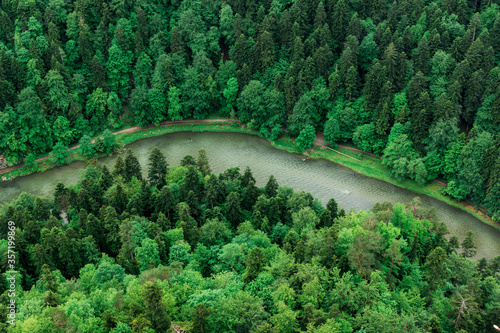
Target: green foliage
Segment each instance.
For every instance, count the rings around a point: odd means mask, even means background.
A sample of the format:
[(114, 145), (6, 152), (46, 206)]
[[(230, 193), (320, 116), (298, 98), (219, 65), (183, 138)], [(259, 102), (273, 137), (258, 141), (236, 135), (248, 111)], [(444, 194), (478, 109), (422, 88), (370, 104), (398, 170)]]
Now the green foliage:
[[(240, 121), (273, 141), (284, 132), (296, 137), (301, 150), (311, 146), (313, 132), (323, 132), (327, 143), (351, 141), (362, 149), (382, 155), (383, 162), (397, 180), (412, 179), (421, 184), (439, 176), (449, 183), (445, 191), (457, 200), (466, 199), (499, 215), (498, 150), (492, 148), (500, 126), (499, 58), (500, 54), (500, 18), (496, 1), (471, 2), (450, 0), (418, 2), (399, 1), (285, 1), (145, 2), (138, 5), (129, 1), (5, 1), (0, 12), (0, 147), (9, 165), (24, 161), (28, 169), (36, 170), (35, 157), (53, 154), (60, 163), (66, 159), (65, 147), (80, 143), (80, 153), (88, 159), (115, 151), (116, 143), (110, 131), (125, 126), (159, 124), (162, 120), (203, 119), (209, 116), (238, 116)], [(69, 278), (77, 268), (97, 258), (98, 250), (118, 255), (128, 273), (139, 273), (135, 250), (146, 237), (156, 244), (160, 261), (166, 259), (178, 245), (165, 241), (163, 231), (178, 225), (195, 252), (198, 238), (212, 248), (199, 252), (199, 261), (184, 255), (185, 268), (153, 268), (161, 282), (183, 269), (200, 269), (207, 276), (229, 266), (231, 255), (238, 258), (236, 282), (225, 275), (213, 279), (214, 288), (234, 288), (205, 308), (185, 304), (187, 290), (159, 282), (168, 314), (178, 322), (194, 322), (193, 330), (238, 332), (297, 331), (309, 332), (338, 331), (480, 331), (499, 314), (496, 306), (473, 289), (473, 283), (461, 284), (445, 275), (435, 280), (428, 275), (425, 282), (417, 277), (432, 272), (431, 266), (417, 267), (424, 260), (445, 263), (435, 245), (441, 244), (446, 257), (449, 249), (421, 229), (418, 234), (402, 232), (407, 244), (398, 249), (412, 262), (399, 262), (397, 242), (387, 243), (386, 248), (363, 250), (363, 256), (355, 255), (365, 231), (354, 230), (348, 217), (332, 208), (326, 213), (305, 195), (280, 196), (278, 183), (270, 180), (262, 198), (252, 179), (239, 184), (240, 176), (213, 179), (204, 159), (184, 161), (193, 168), (166, 170), (158, 163), (145, 184), (137, 159), (129, 156), (114, 169), (115, 180), (104, 172), (95, 178), (89, 176), (55, 205), (67, 206), (68, 224), (61, 228), (55, 217), (50, 221), (39, 221), (31, 210), (9, 214), (24, 223), (20, 242), (29, 242), (21, 254), (25, 288), (34, 281), (44, 262)], [(126, 297), (109, 291), (107, 310), (67, 286), (60, 309), (51, 307), (19, 322), (18, 331), (43, 332), (57, 326), (61, 331), (145, 331), (169, 329), (170, 321), (146, 312), (140, 283), (131, 277), (126, 286), (116, 286)], [(331, 236), (316, 232), (318, 226), (301, 227), (300, 239), (286, 241), (301, 263), (290, 264), (273, 250), (262, 249), (273, 272), (290, 282), (300, 302), (273, 302), (257, 287), (241, 293), (243, 264), (251, 249), (245, 241), (226, 249), (223, 264), (217, 264), (220, 248), (230, 243), (231, 229), (252, 232), (245, 220), (280, 244), (294, 222), (292, 216), (310, 207), (322, 225), (333, 227)], [(329, 287), (326, 277), (292, 277), (304, 263), (336, 264), (343, 271), (331, 279), (352, 289), (378, 290), (391, 300), (366, 292), (355, 295), (364, 302), (362, 307), (351, 299), (355, 293), (327, 292), (326, 301), (316, 296)], [(107, 241), (103, 234), (116, 234), (116, 229), (99, 229), (100, 207), (112, 205), (120, 215), (119, 232)], [(430, 284), (432, 310), (423, 311), (416, 290), (407, 287), (410, 281), (421, 289), (426, 282)], [(130, 241), (137, 231), (137, 215), (162, 225), (141, 228), (140, 241)], [(75, 233), (76, 211), (91, 217), (81, 219), (81, 228)], [(390, 272), (385, 285), (375, 270)], [(471, 310), (461, 315), (459, 304), (464, 304)], [(472, 255), (474, 250), (469, 238), (465, 245)], [(199, 234), (204, 225), (214, 226), (214, 235), (206, 228)], [(450, 267), (459, 266), (459, 260), (451, 258)], [(328, 250), (311, 245), (332, 244)], [(212, 181), (206, 186), (199, 172)], [(328, 243), (334, 233), (340, 242)], [(27, 300), (36, 304), (36, 294)], [(154, 300), (150, 307), (163, 306)], [(400, 290), (382, 291), (404, 285)], [(351, 282), (346, 274), (356, 274)]]
[(67, 151), (67, 147), (65, 146), (60, 142), (58, 142), (54, 147), (52, 152), (54, 155), (58, 164), (64, 164), (66, 161), (66, 157), (68, 156), (69, 152)]
[(81, 154), (87, 158), (92, 158), (95, 154), (95, 150), (94, 145), (90, 136), (86, 135), (81, 138), (79, 142), (80, 150)]
[[(18, 239), (27, 244), (28, 256), (19, 263), (19, 281), (27, 274), (33, 274), (37, 283), (29, 279), (20, 286), (18, 327), (38, 329), (39, 322), (52, 320), (51, 311), (59, 311), (69, 319), (60, 326), (66, 330), (75, 325), (83, 330), (89, 326), (93, 332), (106, 325), (111, 332), (164, 331), (182, 318), (184, 326), (207, 331), (349, 332), (360, 330), (382, 332), (411, 326), (418, 330), (452, 331), (462, 303), (477, 310), (475, 315), (464, 311), (458, 322), (461, 327), (475, 328), (484, 320), (489, 320), (492, 296), (500, 287), (494, 277), (498, 270), (495, 260), (484, 260), (478, 264), (468, 258), (475, 255), (474, 234), (469, 232), (461, 245), (463, 255), (457, 255), (458, 241), (447, 242), (443, 235), (447, 233), (433, 210), (423, 210), (417, 198), (407, 205), (376, 204), (371, 211), (345, 214), (332, 197), (325, 208), (308, 193), (280, 187), (271, 175), (262, 195), (250, 170), (240, 173), (238, 168), (229, 169), (217, 177), (208, 170), (208, 158), (202, 150), (199, 158), (185, 157), (182, 166), (168, 170), (160, 153), (155, 149), (150, 158), (149, 169), (150, 183), (137, 179), (142, 169), (131, 151), (127, 153), (125, 162), (119, 157), (112, 176), (106, 168), (88, 167), (78, 185), (67, 188), (61, 183), (57, 186), (52, 203), (25, 195), (0, 213), (0, 219), (6, 219), (13, 211), (24, 214), (16, 232)], [(53, 207), (71, 218), (70, 225), (61, 227), (48, 208)], [(36, 217), (44, 227), (35, 235), (32, 224)], [(413, 315), (436, 311), (437, 315), (423, 320)], [(168, 183), (159, 190), (152, 180), (164, 179)], [(327, 318), (327, 313), (344, 313), (342, 318)], [(398, 126), (393, 126), (393, 135), (404, 131)], [(399, 134), (391, 144), (404, 139), (405, 134)], [(6, 252), (7, 244), (0, 242), (0, 252)], [(207, 171), (205, 183), (198, 168)], [(136, 310), (116, 313), (117, 308)], [(206, 196), (205, 192), (213, 192), (213, 200)]]
[(297, 137), (296, 142), (297, 147), (302, 151), (303, 151), (312, 146), (313, 146), (315, 138), (316, 138), (316, 134), (313, 126), (309, 125), (308, 125), (301, 131), (299, 136)]

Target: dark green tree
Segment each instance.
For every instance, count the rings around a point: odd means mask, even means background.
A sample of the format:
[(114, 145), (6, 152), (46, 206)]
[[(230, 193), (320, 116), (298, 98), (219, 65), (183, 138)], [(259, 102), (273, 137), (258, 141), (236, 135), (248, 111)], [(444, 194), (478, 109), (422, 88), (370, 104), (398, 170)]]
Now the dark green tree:
[(259, 274), (263, 271), (263, 269), (267, 262), (266, 256), (260, 247), (254, 247), (250, 252), (245, 263), (246, 265), (246, 270), (243, 276), (243, 281), (247, 284), (256, 279)]
[(127, 154), (125, 160), (125, 178), (128, 182), (129, 181), (133, 178), (131, 177), (136, 177), (137, 179), (142, 180), (142, 177), (141, 166), (138, 161), (134, 154), (132, 149), (128, 149)]
[(148, 282), (145, 286), (142, 295), (144, 298), (144, 303), (145, 307), (144, 311), (144, 315), (151, 324), (151, 327), (156, 331), (166, 331), (170, 329), (171, 322), (170, 318), (167, 313), (167, 308), (162, 299), (163, 292), (157, 282)]
[(162, 188), (166, 184), (165, 177), (167, 174), (167, 169), (168, 165), (166, 161), (164, 156), (158, 147), (154, 147), (149, 157), (148, 166), (149, 166), (148, 175), (148, 180), (150, 184), (158, 188)]
[(238, 194), (234, 192), (231, 192), (228, 196), (226, 200), (225, 211), (225, 215), (228, 221), (230, 222), (235, 230), (242, 221), (242, 213), (240, 203), (240, 199)]
[(279, 187), (279, 186), (274, 176), (272, 175), (270, 175), (269, 179), (265, 187), (264, 193), (265, 193), (267, 197), (272, 198), (270, 197), (274, 197), (277, 195), (277, 191)]

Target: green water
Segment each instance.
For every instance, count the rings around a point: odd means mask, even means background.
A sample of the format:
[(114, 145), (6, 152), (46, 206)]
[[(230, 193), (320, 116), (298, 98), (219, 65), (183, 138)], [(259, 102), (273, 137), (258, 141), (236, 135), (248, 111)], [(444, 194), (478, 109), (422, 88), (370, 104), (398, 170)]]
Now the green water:
[[(306, 190), (325, 204), (331, 197), (335, 198), (346, 211), (353, 210), (370, 209), (376, 202), (388, 201), (393, 203), (400, 202), (407, 203), (417, 194), (381, 181), (361, 175), (350, 170), (325, 160), (306, 160), (302, 157), (274, 148), (265, 140), (259, 137), (244, 134), (230, 133), (203, 133), (181, 132), (138, 141), (126, 146), (133, 149), (146, 174), (147, 158), (153, 147), (158, 146), (165, 155), (170, 166), (178, 165), (183, 156), (190, 154), (196, 158), (199, 149), (204, 148), (208, 154), (212, 171), (218, 173), (236, 165), (243, 171), (246, 166), (250, 167), (258, 185), (263, 187), (272, 173), (280, 185), (288, 185), (297, 190)], [(500, 255), (500, 231), (483, 223), (468, 213), (427, 196), (420, 196), (425, 207), (435, 206), (439, 216), (447, 225), (452, 235), (456, 235), (461, 242), (468, 230), (473, 230), (476, 235), (476, 243), (478, 247), (477, 259), (484, 256), (491, 257)], [(51, 197), (56, 184), (59, 180), (67, 186), (76, 183), (86, 164), (82, 162), (75, 162), (68, 165), (55, 168), (40, 174), (17, 178), (10, 182), (0, 183), (0, 202), (5, 202), (17, 197), (23, 191), (39, 196)], [(117, 155), (99, 160), (111, 168)]]

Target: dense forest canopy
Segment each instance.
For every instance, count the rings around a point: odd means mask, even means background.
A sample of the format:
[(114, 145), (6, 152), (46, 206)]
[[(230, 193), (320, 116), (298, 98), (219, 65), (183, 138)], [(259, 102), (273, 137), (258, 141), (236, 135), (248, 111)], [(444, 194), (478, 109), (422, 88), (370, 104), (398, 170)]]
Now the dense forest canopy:
[(406, 204), (377, 204), (369, 211), (345, 212), (332, 197), (325, 206), (309, 193), (278, 184), (271, 174), (264, 188), (258, 188), (250, 169), (231, 168), (217, 175), (211, 172), (208, 155), (201, 149), (198, 157), (185, 156), (179, 166), (170, 167), (158, 148), (153, 148), (145, 172), (131, 150), (117, 158), (114, 168), (88, 166), (76, 185), (67, 187), (59, 183), (51, 200), (25, 194), (0, 209), (0, 249), (2, 272), (7, 271), (7, 243), (8, 221), (14, 222), (17, 254), (16, 325), (6, 324), (7, 286), (0, 283), (0, 331), (5, 332), (168, 332), (172, 323), (192, 332), (239, 332), (280, 333), (305, 332), (336, 333), (365, 332), (490, 332), (500, 314), (500, 257), (471, 261), (475, 254), (474, 234), (470, 232), (460, 245), (456, 237), (446, 240), (447, 228), (437, 217), (435, 209), (421, 209), (418, 197)]
[(381, 155), (392, 176), (400, 180), (410, 178), (421, 184), (439, 176), (450, 183), (445, 192), (458, 200), (467, 199), (500, 216), (500, 7), (498, 0), (456, 0), (426, 1), (350, 0), (183, 1), (77, 0), (2, 0), (0, 8), (0, 148), (10, 165), (52, 152), (57, 144), (59, 150), (110, 129), (188, 118), (202, 119), (211, 114), (234, 116), (269, 139), (280, 137), (283, 127), (306, 148), (315, 132), (324, 132), (328, 143), (351, 141), (362, 149)]

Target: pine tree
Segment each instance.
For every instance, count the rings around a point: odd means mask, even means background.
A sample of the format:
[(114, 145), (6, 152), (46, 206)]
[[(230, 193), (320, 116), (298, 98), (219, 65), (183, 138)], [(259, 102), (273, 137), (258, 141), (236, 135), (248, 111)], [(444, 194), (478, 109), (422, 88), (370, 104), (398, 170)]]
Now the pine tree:
[(316, 9), (316, 12), (314, 22), (314, 29), (316, 30), (322, 28), (326, 23), (326, 19), (327, 19), (324, 5), (322, 1), (320, 1)]
[(167, 169), (168, 165), (166, 161), (164, 156), (158, 147), (154, 147), (149, 157), (149, 162), (148, 179), (150, 184), (159, 188), (166, 184), (165, 177), (167, 174)]
[(475, 235), (471, 230), (467, 230), (466, 237), (463, 241), (461, 245), (463, 252), (462, 251), (462, 256), (469, 258), (474, 257), (477, 253), (477, 247), (474, 242)]
[(181, 198), (185, 198), (187, 195), (189, 191), (193, 191), (197, 196), (201, 196), (202, 194), (203, 188), (203, 184), (201, 184), (200, 179), (199, 172), (194, 166), (195, 164), (193, 160), (193, 165), (189, 165), (188, 167), (188, 171), (186, 175), (184, 186), (181, 187)]
[(331, 212), (327, 209), (323, 211), (320, 216), (320, 221), (317, 227), (319, 228), (330, 227), (333, 221)]
[(375, 113), (375, 109), (379, 102), (381, 89), (383, 85), (387, 80), (385, 77), (385, 71), (381, 63), (376, 58), (370, 67), (368, 74), (366, 76), (366, 82), (364, 88), (363, 94), (365, 98), (364, 107), (367, 112), (371, 112)]
[(279, 34), (281, 43), (287, 46), (290, 46), (291, 40), (292, 20), (289, 12), (287, 8), (283, 13), (280, 20), (278, 27)]
[(245, 169), (244, 173), (241, 177), (241, 183), (242, 187), (246, 187), (249, 183), (251, 181), (253, 181), (255, 183), (256, 181), (252, 174), (250, 167), (247, 166)]
[(345, 96), (349, 101), (357, 97), (359, 76), (357, 70), (353, 67), (355, 66), (351, 66), (347, 72), (345, 79)]
[(250, 67), (247, 63), (244, 63), (242, 69), (237, 71), (237, 74), (238, 86), (243, 88), (244, 87), (252, 80), (252, 73)]
[(338, 98), (340, 94), (341, 82), (339, 73), (336, 71), (330, 75), (329, 80), (329, 89), (331, 100), (334, 101)]
[(94, 89), (101, 88), (104, 90), (108, 89), (107, 88), (107, 84), (106, 71), (104, 66), (102, 63), (101, 59), (96, 55), (95, 54), (92, 60), (91, 65), (91, 66), (93, 82)]
[[(249, 57), (248, 59), (249, 52), (249, 48), (247, 39), (244, 34), (240, 34), (237, 38), (235, 42), (233, 51), (231, 55), (231, 60), (238, 65), (239, 68), (242, 68), (244, 64), (249, 63)], [(242, 86), (244, 85), (239, 85)]]
[(176, 26), (174, 28), (173, 26), (171, 33), (170, 48), (171, 52), (177, 54), (183, 58), (184, 58), (186, 53), (185, 48), (184, 42), (182, 38), (181, 30)]
[(392, 113), (389, 107), (388, 102), (385, 102), (377, 113), (377, 118), (375, 122), (376, 133), (380, 136), (385, 136), (392, 126), (391, 118), (392, 114)]
[(178, 228), (179, 227), (183, 229), (184, 239), (190, 244), (192, 248), (195, 248), (198, 241), (199, 234), (199, 230), (196, 222), (190, 214), (188, 205), (185, 203), (180, 203), (178, 206), (179, 222)]
[(431, 56), (430, 51), (429, 43), (426, 37), (423, 37), (420, 41), (417, 50), (414, 55), (416, 59), (416, 69), (417, 71), (421, 71), (424, 75), (428, 75), (429, 73), (429, 61)]
[(429, 129), (428, 124), (432, 123), (432, 116), (431, 103), (429, 95), (427, 91), (421, 93), (418, 99), (416, 104), (416, 108), (413, 112), (412, 117), (412, 128), (414, 140), (413, 140), (417, 148), (421, 149), (424, 145), (424, 141), (427, 137)]
[(410, 81), (408, 86), (408, 90), (407, 97), (410, 110), (412, 114), (418, 112), (418, 101), (422, 93), (427, 90), (427, 82), (425, 77), (423, 73), (419, 71), (413, 77)]
[(191, 190), (190, 192), (189, 190), (186, 200), (187, 205), (188, 203), (190, 215), (196, 220), (198, 220), (200, 216), (201, 212), (201, 209), (197, 198), (194, 192)]
[(193, 310), (194, 313), (192, 321), (193, 327), (193, 331), (202, 333), (206, 332), (205, 327), (206, 329), (207, 323), (207, 317), (211, 315), (212, 311), (203, 304), (198, 304), (194, 311)]
[(348, 6), (345, 0), (338, 0), (330, 15), (330, 19), (332, 30), (332, 35), (336, 42), (336, 45), (340, 46), (345, 40), (346, 36), (346, 32), (349, 22), (349, 11)]
[(99, 183), (102, 187), (105, 192), (113, 183), (113, 176), (109, 170), (106, 165), (103, 165), (101, 169), (101, 175), (99, 181)]

